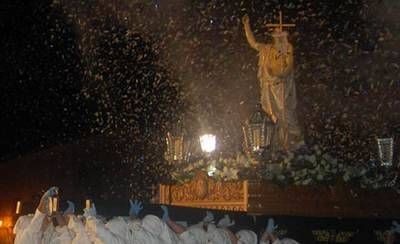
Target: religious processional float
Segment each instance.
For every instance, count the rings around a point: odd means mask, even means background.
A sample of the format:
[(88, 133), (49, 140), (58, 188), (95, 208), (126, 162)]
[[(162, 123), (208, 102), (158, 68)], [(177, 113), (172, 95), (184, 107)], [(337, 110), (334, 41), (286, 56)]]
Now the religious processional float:
[[(361, 165), (353, 165), (346, 162), (341, 162), (322, 150), (318, 145), (311, 146), (304, 143), (303, 137), (297, 121), (296, 110), (296, 89), (294, 80), (293, 47), (288, 41), (288, 33), (283, 31), (283, 27), (294, 27), (294, 24), (282, 24), (282, 13), (280, 13), (279, 24), (271, 24), (267, 26), (276, 29), (271, 33), (273, 43), (261, 43), (256, 41), (250, 27), (249, 16), (244, 16), (242, 20), (249, 45), (259, 53), (258, 74), (261, 92), (261, 99), (254, 112), (243, 126), (243, 152), (238, 152), (235, 156), (226, 158), (220, 157), (215, 152), (217, 137), (212, 134), (203, 134), (198, 141), (189, 140), (180, 128), (167, 134), (167, 150), (164, 156), (173, 168), (171, 184), (160, 185), (159, 196), (161, 203), (197, 207), (225, 209), (258, 213), (298, 215), (307, 216), (347, 216), (351, 217), (376, 216), (388, 216), (399, 213), (395, 206), (400, 204), (398, 196), (400, 189), (397, 170), (393, 165), (393, 138), (381, 138), (377, 139), (380, 158)], [(196, 157), (194, 148), (198, 143), (204, 153), (200, 157)], [(387, 199), (384, 201), (376, 201), (376, 199)]]

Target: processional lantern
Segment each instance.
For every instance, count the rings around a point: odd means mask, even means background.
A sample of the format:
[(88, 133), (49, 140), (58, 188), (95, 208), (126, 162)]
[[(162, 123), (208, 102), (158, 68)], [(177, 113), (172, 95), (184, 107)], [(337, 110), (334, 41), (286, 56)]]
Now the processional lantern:
[(216, 146), (216, 136), (213, 134), (204, 134), (199, 137), (200, 141), (200, 145), (203, 152), (209, 154), (211, 154), (214, 150), (215, 152)]
[(377, 138), (378, 149), (379, 157), (382, 166), (388, 167), (391, 167), (393, 164), (393, 146), (394, 142), (393, 138)]
[(173, 134), (170, 132), (168, 132), (167, 135), (166, 140), (167, 146), (166, 159), (170, 162), (183, 160), (183, 135), (179, 135)]
[(190, 141), (186, 139), (183, 131), (183, 127), (181, 121), (178, 121), (178, 122), (171, 131), (168, 132), (166, 138), (166, 149), (165, 158), (168, 162), (172, 163), (177, 162), (188, 161), (190, 154), (189, 147), (190, 149)]
[(275, 128), (275, 124), (273, 123), (271, 119), (264, 111), (261, 106), (261, 104), (257, 104), (256, 111), (252, 114), (243, 127), (244, 143), (245, 151), (255, 156), (262, 154), (265, 149), (271, 148), (273, 136)]
[[(199, 138), (201, 149), (206, 156), (206, 157), (210, 157), (215, 150), (216, 148), (216, 135), (212, 134), (204, 134), (199, 137)], [(213, 177), (216, 170), (215, 161), (210, 161), (208, 166), (207, 171), (208, 176)]]

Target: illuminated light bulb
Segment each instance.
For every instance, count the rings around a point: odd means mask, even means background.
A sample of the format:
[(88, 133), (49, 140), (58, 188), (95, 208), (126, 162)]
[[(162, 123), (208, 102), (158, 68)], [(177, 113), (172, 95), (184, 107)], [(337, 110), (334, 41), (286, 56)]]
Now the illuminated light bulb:
[(201, 148), (203, 152), (209, 153), (213, 152), (216, 148), (216, 136), (212, 134), (205, 134), (201, 136), (200, 135), (200, 140)]

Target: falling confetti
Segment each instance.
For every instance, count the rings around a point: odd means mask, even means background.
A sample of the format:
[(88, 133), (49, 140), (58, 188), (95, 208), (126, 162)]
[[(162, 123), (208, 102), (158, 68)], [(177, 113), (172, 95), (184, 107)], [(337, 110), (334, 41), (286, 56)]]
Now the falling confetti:
[[(163, 162), (163, 135), (180, 115), (186, 118), (188, 130), (195, 134), (207, 129), (215, 132), (220, 139), (222, 151), (238, 151), (241, 147), (241, 123), (248, 117), (259, 98), (256, 53), (248, 47), (242, 30), (241, 17), (248, 13), (257, 40), (264, 42), (271, 41), (265, 24), (274, 21), (279, 10), (283, 11), (287, 22), (296, 22), (296, 29), (290, 32), (290, 40), (295, 48), (296, 81), (299, 103), (298, 108), (307, 142), (320, 144), (321, 148), (343, 161), (355, 163), (372, 158), (376, 151), (375, 136), (394, 134), (399, 128), (399, 46), (398, 3), (388, 0), (374, 2), (363, 0), (331, 1), (323, 0), (256, 1), (216, 0), (209, 1), (105, 0), (79, 1), (75, 0), (56, 0), (23, 6), (10, 2), (8, 14), (1, 16), (3, 25), (16, 27), (3, 34), (1, 47), (5, 64), (0, 72), (3, 83), (1, 101), (3, 139), (1, 156), (4, 162), (29, 152), (50, 149), (53, 145), (75, 142), (89, 137), (110, 138), (108, 150), (118, 154), (116, 158), (82, 162), (77, 169), (68, 169), (69, 175), (78, 175), (76, 185), (85, 187), (86, 192), (94, 192), (96, 188), (94, 174), (103, 182), (98, 191), (105, 198), (119, 193), (120, 197), (134, 194), (147, 199), (148, 188), (139, 193), (132, 190), (151, 185), (168, 177), (168, 169)], [(111, 191), (104, 194), (107, 185)]]

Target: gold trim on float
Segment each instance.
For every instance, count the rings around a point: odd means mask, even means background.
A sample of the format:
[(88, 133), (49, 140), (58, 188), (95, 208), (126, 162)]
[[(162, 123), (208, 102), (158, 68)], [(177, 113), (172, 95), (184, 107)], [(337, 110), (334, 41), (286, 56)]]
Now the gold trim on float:
[(192, 181), (178, 185), (166, 185), (160, 184), (159, 193), (160, 204), (165, 204), (179, 206), (201, 208), (236, 211), (247, 211), (248, 200), (247, 199), (248, 191), (247, 187), (248, 187), (247, 181), (230, 181), (228, 182), (216, 181), (210, 177), (204, 172), (198, 172)]

